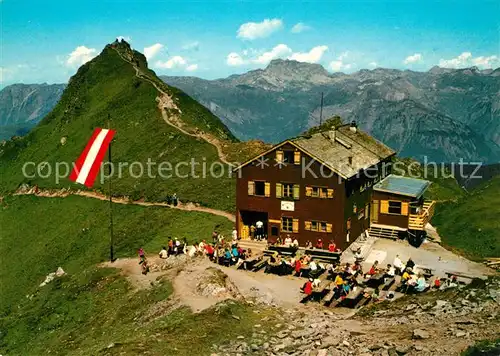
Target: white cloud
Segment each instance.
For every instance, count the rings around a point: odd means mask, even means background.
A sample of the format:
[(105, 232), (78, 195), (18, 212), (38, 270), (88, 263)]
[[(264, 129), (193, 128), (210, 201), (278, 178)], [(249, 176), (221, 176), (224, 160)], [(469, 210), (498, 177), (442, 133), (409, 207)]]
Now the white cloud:
[(473, 57), (471, 52), (463, 52), (458, 56), (454, 58), (450, 59), (442, 59), (438, 62), (440, 67), (449, 68), (463, 68), (472, 66), (476, 66), (482, 69), (487, 69), (492, 68), (500, 63), (499, 58), (495, 55), (489, 56), (485, 56)]
[(164, 69), (181, 68), (185, 67), (187, 64), (187, 62), (183, 57), (179, 56), (174, 56), (169, 59), (170, 60), (164, 61), (157, 61), (156, 63), (156, 67)]
[(115, 38), (119, 41), (117, 42), (122, 42), (123, 40), (127, 42), (131, 42), (131, 37), (127, 36), (117, 36), (117, 38)]
[(346, 52), (343, 52), (338, 56), (336, 60), (330, 62), (329, 67), (332, 71), (339, 72), (337, 71), (347, 70), (351, 69), (354, 65), (355, 64), (345, 63), (344, 64), (344, 60), (349, 56), (349, 51), (344, 51)]
[(227, 65), (232, 66), (239, 66), (247, 64), (257, 64), (266, 65), (271, 61), (278, 58), (294, 60), (302, 62), (316, 63), (320, 61), (324, 53), (328, 50), (328, 46), (317, 46), (313, 48), (308, 52), (293, 52), (292, 49), (285, 44), (279, 44), (268, 51), (258, 51), (254, 49), (248, 49), (241, 52), (243, 53), (232, 52), (227, 55), (226, 60)]
[(378, 65), (378, 63), (376, 62), (370, 62), (368, 65), (373, 68), (376, 68)]
[(148, 60), (153, 58), (155, 56), (163, 49), (164, 45), (163, 45), (159, 43), (156, 43), (151, 46), (147, 47), (145, 47), (143, 51), (145, 56)]
[(187, 60), (181, 56), (176, 55), (170, 58), (166, 61), (157, 60), (154, 65), (156, 68), (165, 69), (174, 69), (186, 71), (194, 71), (198, 69), (198, 64), (191, 63)]
[(320, 45), (322, 46), (317, 46), (313, 48), (308, 52), (297, 52), (292, 54), (289, 58), (289, 59), (296, 60), (300, 62), (316, 63), (320, 61), (323, 55), (328, 49), (328, 47), (324, 45)]
[(253, 40), (257, 38), (262, 38), (266, 37), (275, 32), (283, 28), (283, 24), (282, 20), (274, 18), (276, 19), (266, 19), (259, 23), (253, 22), (249, 22), (242, 24), (239, 28), (237, 32), (237, 37), (244, 39)]
[(67, 59), (66, 61), (66, 65), (71, 66), (79, 66), (84, 64), (94, 58), (97, 54), (97, 53), (96, 49), (92, 48), (88, 48), (85, 46), (77, 46), (74, 51), (69, 54)]
[(311, 27), (301, 22), (299, 22), (292, 27), (291, 32), (294, 33), (300, 33), (308, 30), (312, 28)]
[(262, 64), (268, 64), (271, 60), (279, 58), (283, 58), (292, 53), (292, 51), (287, 45), (283, 44), (278, 44), (280, 45), (275, 46), (271, 51), (265, 52), (252, 61), (252, 62)]
[(416, 53), (414, 54), (409, 56), (405, 58), (404, 63), (405, 64), (410, 64), (420, 62), (424, 59), (423, 58), (422, 54), (418, 53)]
[(199, 49), (200, 43), (198, 41), (194, 41), (189, 43), (188, 43), (182, 46), (182, 50), (189, 51), (198, 51)]
[(227, 65), (232, 66), (239, 66), (245, 64), (246, 62), (241, 55), (235, 52), (232, 52), (227, 55), (226, 60)]

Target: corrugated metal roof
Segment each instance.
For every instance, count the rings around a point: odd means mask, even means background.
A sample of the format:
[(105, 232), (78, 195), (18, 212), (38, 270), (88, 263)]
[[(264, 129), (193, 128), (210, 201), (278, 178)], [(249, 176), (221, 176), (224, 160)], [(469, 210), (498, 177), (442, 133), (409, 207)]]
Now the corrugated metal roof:
[(362, 169), (366, 169), (395, 154), (395, 152), (391, 149), (367, 134), (357, 129), (355, 131), (351, 130), (349, 126), (342, 126), (334, 130), (314, 134), (308, 137), (302, 136), (290, 140), (300, 148), (322, 161), (327, 166), (344, 177), (349, 178), (353, 176)]
[(377, 191), (386, 192), (395, 194), (408, 196), (418, 198), (423, 195), (426, 190), (430, 184), (430, 182), (426, 180), (400, 176), (393, 175), (391, 174), (375, 185), (373, 189)]

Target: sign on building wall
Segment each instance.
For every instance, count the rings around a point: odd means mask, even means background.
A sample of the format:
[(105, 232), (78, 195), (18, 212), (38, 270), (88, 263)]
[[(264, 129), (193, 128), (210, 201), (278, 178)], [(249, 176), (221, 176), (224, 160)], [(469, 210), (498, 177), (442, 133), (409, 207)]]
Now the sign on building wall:
[(294, 211), (294, 203), (296, 202), (290, 201), (281, 201), (281, 210), (284, 211)]

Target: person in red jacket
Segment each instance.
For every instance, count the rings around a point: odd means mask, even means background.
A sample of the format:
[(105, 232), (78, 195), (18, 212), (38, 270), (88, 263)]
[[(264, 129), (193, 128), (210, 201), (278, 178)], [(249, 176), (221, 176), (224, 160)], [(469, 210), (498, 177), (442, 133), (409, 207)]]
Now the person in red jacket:
[(328, 247), (329, 252), (335, 252), (336, 250), (336, 245), (334, 241), (332, 239)]
[(311, 299), (312, 298), (313, 288), (313, 280), (312, 278), (308, 278), (310, 279), (305, 283), (303, 287), (301, 288), (305, 296), (301, 301), (301, 303), (305, 303)]
[(296, 274), (296, 276), (300, 276), (301, 272), (302, 264), (302, 259), (297, 259), (295, 262), (295, 266), (294, 266)]
[(323, 243), (321, 239), (318, 239), (316, 244), (316, 248), (319, 249), (323, 249)]

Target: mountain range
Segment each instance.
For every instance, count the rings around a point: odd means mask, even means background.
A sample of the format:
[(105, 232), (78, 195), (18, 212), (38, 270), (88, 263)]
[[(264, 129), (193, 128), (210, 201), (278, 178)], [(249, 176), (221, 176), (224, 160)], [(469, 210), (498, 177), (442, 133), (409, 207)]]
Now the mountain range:
[[(354, 120), (365, 130), (397, 151), (400, 156), (411, 157), (421, 161), (456, 162), (462, 159), (466, 162), (479, 161), (488, 164), (500, 162), (500, 70), (480, 70), (476, 68), (450, 69), (435, 67), (427, 72), (418, 72), (379, 68), (372, 70), (361, 70), (352, 74), (330, 73), (320, 65), (287, 60), (273, 60), (266, 68), (214, 80), (207, 80), (195, 77), (160, 76), (165, 83), (184, 91), (207, 108), (225, 124), (236, 137), (242, 140), (259, 139), (272, 144), (298, 134), (334, 115), (339, 115), (346, 122)], [(0, 94), (0, 139), (23, 134), (33, 127), (57, 103), (65, 85), (28, 85), (16, 84), (4, 88)], [(321, 110), (321, 98), (323, 94), (323, 106)]]
[[(265, 68), (222, 79), (206, 80), (194, 77), (160, 77), (167, 83), (183, 90), (208, 108), (225, 123), (239, 139), (257, 138), (269, 142), (277, 142), (296, 135), (319, 123), (320, 119), (338, 115), (348, 122), (354, 120), (364, 129), (396, 150), (401, 155), (421, 160), (425, 159), (440, 162), (448, 162), (460, 160), (493, 163), (500, 161), (500, 70), (479, 70), (475, 67), (463, 69), (447, 69), (435, 67), (427, 72), (419, 72), (388, 69), (361, 70), (352, 74), (330, 73), (320, 65), (287, 60), (274, 60)], [(324, 96), (322, 114), (321, 109), (322, 92)]]
[(15, 84), (6, 87), (0, 91), (0, 139), (7, 139), (15, 135), (20, 136), (24, 135), (30, 130), (46, 115), (52, 110), (59, 100), (66, 85), (64, 84)]

